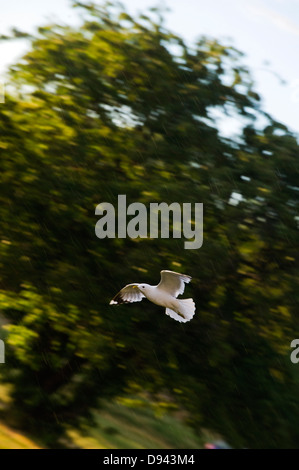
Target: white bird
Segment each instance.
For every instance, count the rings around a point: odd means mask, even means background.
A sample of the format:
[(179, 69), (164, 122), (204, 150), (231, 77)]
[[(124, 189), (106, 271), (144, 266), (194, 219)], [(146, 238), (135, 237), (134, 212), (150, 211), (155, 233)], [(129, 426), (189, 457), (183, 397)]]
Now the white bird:
[(137, 302), (145, 298), (158, 305), (166, 307), (165, 313), (174, 319), (180, 322), (188, 322), (193, 318), (195, 311), (195, 304), (192, 298), (184, 299), (177, 299), (177, 296), (184, 293), (185, 284), (190, 282), (192, 278), (190, 276), (166, 270), (162, 270), (160, 283), (156, 286), (152, 286), (148, 284), (133, 283), (127, 285), (119, 291), (119, 293), (110, 301), (110, 305)]

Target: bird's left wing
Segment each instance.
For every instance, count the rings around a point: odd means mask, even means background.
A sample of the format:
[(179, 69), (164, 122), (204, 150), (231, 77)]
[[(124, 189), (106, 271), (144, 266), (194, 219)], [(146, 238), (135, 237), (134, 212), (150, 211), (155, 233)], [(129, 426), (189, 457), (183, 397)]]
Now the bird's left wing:
[(184, 292), (185, 284), (190, 282), (192, 278), (190, 276), (166, 270), (161, 270), (161, 280), (157, 287), (166, 291), (170, 294), (176, 297)]
[(132, 284), (126, 285), (125, 287), (121, 289), (115, 297), (110, 301), (110, 305), (113, 305), (125, 303), (129, 303), (141, 301), (145, 297), (142, 292), (138, 289), (139, 284), (134, 283)]

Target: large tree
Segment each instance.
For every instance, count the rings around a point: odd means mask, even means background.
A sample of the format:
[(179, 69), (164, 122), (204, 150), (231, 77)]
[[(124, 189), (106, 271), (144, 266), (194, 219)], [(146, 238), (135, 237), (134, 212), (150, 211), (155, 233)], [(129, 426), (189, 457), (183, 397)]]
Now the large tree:
[[(190, 412), (190, 423), (199, 429), (202, 425), (221, 432), (233, 445), (251, 447), (298, 446), (298, 418), (297, 369), (289, 360), (289, 343), (297, 335), (298, 278), (298, 143), (287, 128), (262, 112), (249, 74), (238, 51), (209, 38), (202, 38), (191, 48), (179, 37), (166, 30), (159, 11), (133, 18), (115, 5), (79, 5), (84, 11), (82, 25), (78, 28), (55, 25), (39, 28), (30, 50), (10, 71), (12, 91), (0, 113), (1, 139), (1, 309), (8, 321), (6, 381), (12, 382), (14, 403), (22, 412), (28, 426), (54, 425), (91, 407), (99, 397), (115, 397), (139, 388), (154, 394), (162, 391)], [(128, 202), (204, 202), (204, 244), (199, 250), (185, 250), (182, 239), (98, 239), (95, 235), (95, 206), (101, 202), (112, 202), (116, 207), (118, 194), (126, 194)], [(160, 308), (145, 302), (115, 309), (108, 305), (110, 299), (124, 283), (136, 281), (157, 282), (161, 268), (192, 274), (193, 281), (188, 290), (195, 300), (198, 312), (192, 322), (182, 325), (165, 316)], [(244, 125), (237, 139), (223, 138), (212, 118), (214, 110), (231, 114)]]

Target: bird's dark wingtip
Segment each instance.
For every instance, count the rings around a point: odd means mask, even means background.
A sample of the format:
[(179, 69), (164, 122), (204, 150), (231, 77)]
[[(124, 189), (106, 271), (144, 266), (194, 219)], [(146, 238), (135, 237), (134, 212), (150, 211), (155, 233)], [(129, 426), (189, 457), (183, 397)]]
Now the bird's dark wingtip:
[(112, 305), (117, 305), (129, 303), (131, 302), (124, 300), (121, 294), (119, 292), (110, 302), (109, 304)]

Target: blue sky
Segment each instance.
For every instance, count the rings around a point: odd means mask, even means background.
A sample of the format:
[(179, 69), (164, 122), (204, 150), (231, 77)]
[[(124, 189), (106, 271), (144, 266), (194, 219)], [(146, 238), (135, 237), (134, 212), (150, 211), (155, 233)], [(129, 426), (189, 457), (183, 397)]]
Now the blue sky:
[[(190, 44), (202, 34), (215, 37), (233, 45), (246, 54), (244, 61), (249, 67), (263, 101), (263, 108), (278, 120), (286, 124), (295, 132), (299, 134), (299, 0), (183, 0), (167, 0), (162, 2), (172, 10), (166, 15), (166, 27), (183, 36)], [(2, 9), (0, 20), (0, 34), (4, 34), (13, 26), (25, 31), (32, 31), (35, 27), (53, 20), (73, 24), (77, 22), (77, 12), (70, 7), (70, 0), (53, 0), (49, 1), (31, 0), (9, 0)], [(28, 47), (28, 43), (20, 40), (11, 43), (0, 42), (0, 76), (3, 75), (8, 66), (24, 53)], [(157, 0), (124, 0), (122, 2), (130, 13), (142, 12), (147, 8), (158, 4)], [(228, 134), (232, 127), (228, 120), (227, 128)], [(281, 79), (287, 81), (285, 85), (281, 85)]]

